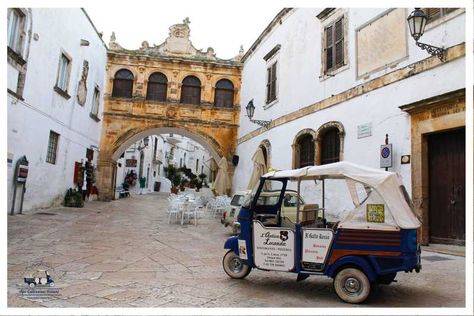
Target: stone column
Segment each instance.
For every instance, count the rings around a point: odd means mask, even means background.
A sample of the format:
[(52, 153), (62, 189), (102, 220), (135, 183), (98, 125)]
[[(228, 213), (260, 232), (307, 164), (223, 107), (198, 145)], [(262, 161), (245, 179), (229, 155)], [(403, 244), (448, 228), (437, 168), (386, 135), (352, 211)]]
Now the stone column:
[(100, 156), (97, 165), (97, 183), (96, 183), (98, 190), (98, 196), (99, 200), (104, 201), (110, 201), (115, 199), (115, 175), (117, 166), (116, 165), (116, 161), (109, 159), (101, 159)]

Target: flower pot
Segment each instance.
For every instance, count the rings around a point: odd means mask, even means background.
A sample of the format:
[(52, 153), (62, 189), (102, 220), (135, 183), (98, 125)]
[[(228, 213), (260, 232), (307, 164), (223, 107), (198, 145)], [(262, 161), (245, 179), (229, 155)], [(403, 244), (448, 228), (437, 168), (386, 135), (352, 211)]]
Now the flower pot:
[(179, 190), (177, 187), (172, 187), (171, 190), (172, 195), (173, 194), (177, 194)]

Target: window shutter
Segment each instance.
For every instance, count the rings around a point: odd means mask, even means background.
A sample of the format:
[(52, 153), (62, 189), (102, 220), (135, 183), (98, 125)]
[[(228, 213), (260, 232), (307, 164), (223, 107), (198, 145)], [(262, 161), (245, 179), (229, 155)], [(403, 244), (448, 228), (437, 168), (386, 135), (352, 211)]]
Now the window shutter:
[(271, 68), (267, 68), (267, 92), (266, 103), (269, 103), (271, 99), (270, 97), (271, 93)]
[(441, 9), (439, 8), (425, 8), (424, 11), (430, 20), (431, 19), (435, 19), (441, 16)]
[(332, 68), (333, 66), (333, 27), (331, 26), (326, 28), (326, 43), (325, 47), (326, 51), (326, 71)]
[(325, 132), (322, 138), (321, 145), (321, 164), (325, 164), (337, 162), (339, 161), (340, 142), (339, 137), (339, 132), (336, 128), (332, 128)]
[(343, 18), (342, 18), (336, 22), (335, 25), (335, 65), (341, 65), (344, 63), (344, 59), (343, 40), (344, 42), (343, 33)]
[(277, 62), (275, 62), (272, 66), (272, 72), (271, 70), (272, 75), (271, 92), (271, 101), (275, 100), (276, 98), (276, 79), (277, 81), (276, 72)]

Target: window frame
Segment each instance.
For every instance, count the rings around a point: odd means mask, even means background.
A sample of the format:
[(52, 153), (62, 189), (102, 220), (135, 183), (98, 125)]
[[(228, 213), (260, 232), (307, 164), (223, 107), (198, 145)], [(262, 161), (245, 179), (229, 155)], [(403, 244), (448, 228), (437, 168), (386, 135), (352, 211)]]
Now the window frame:
[[(180, 101), (181, 104), (201, 105), (202, 101), (202, 82), (198, 77), (193, 75), (189, 75), (184, 78), (181, 82)], [(187, 83), (184, 83), (185, 80), (192, 77), (198, 79), (199, 85), (195, 85)], [(198, 101), (197, 98), (198, 94), (194, 95), (193, 94), (188, 92), (197, 92), (199, 89), (199, 97)], [(185, 93), (183, 92), (190, 93), (185, 95)], [(189, 98), (191, 99), (186, 99)]]
[(47, 151), (46, 158), (46, 162), (55, 165), (57, 161), (57, 151), (59, 146), (59, 142), (60, 134), (55, 132), (52, 130), (50, 130), (50, 134), (49, 134)]
[[(70, 77), (72, 66), (72, 57), (63, 50), (61, 50), (58, 65), (56, 83), (53, 89), (59, 94), (69, 100), (70, 96), (68, 93)], [(67, 64), (64, 66), (63, 60), (67, 60)], [(61, 71), (64, 70), (64, 72)]]
[(268, 63), (267, 62), (266, 71), (266, 87), (265, 102), (266, 106), (268, 106), (278, 100), (278, 68), (279, 70), (278, 60), (274, 60)]
[(100, 106), (100, 90), (98, 86), (96, 85), (95, 84), (94, 90), (91, 107), (90, 113), (90, 117), (95, 120), (97, 121), (101, 121), (100, 120), (98, 117), (99, 110)]
[[(131, 99), (133, 96), (134, 83), (136, 78), (135, 74), (129, 69), (127, 68), (119, 68), (114, 74), (112, 85), (112, 89), (111, 96), (113, 98), (122, 98)], [(129, 91), (127, 89), (127, 95), (123, 94), (120, 93), (125, 91), (117, 88), (116, 82), (117, 83), (119, 82), (127, 82), (130, 84)], [(132, 79), (121, 78), (117, 78), (117, 74), (123, 70), (127, 71), (132, 75)]]
[[(230, 108), (234, 107), (235, 89), (235, 87), (232, 81), (228, 79), (224, 78), (219, 80), (216, 83), (214, 97), (214, 106), (217, 107)], [(232, 88), (230, 88), (218, 87), (219, 83), (224, 81), (228, 81), (232, 86)], [(226, 101), (230, 101), (230, 106), (229, 104), (228, 106)], [(222, 97), (219, 97), (220, 94), (222, 94)], [(225, 100), (222, 102), (220, 102), (220, 100)]]
[[(309, 166), (314, 166), (315, 164), (315, 143), (314, 145), (315, 140), (313, 136), (309, 132), (298, 137), (297, 144), (299, 153), (298, 158), (297, 164), (297, 168), (301, 168)], [(302, 153), (304, 153), (309, 157), (305, 157), (303, 158), (307, 159), (302, 162), (303, 157)], [(310, 148), (305, 148), (304, 152), (303, 149), (303, 145), (308, 145), (309, 147)], [(302, 142), (304, 141), (305, 143)], [(311, 158), (312, 155), (312, 160)]]
[[(320, 161), (320, 165), (328, 164), (338, 162), (340, 161), (340, 140), (339, 131), (337, 127), (332, 127), (323, 131), (321, 136)], [(332, 153), (332, 156), (326, 156), (330, 153)], [(327, 147), (332, 146), (331, 149)]]
[[(323, 34), (325, 42), (324, 43), (324, 56), (323, 54), (324, 62), (324, 72), (325, 74), (333, 72), (339, 68), (344, 66), (345, 62), (345, 51), (344, 47), (345, 43), (344, 28), (345, 28), (344, 21), (344, 15), (340, 16), (334, 21), (324, 27), (324, 32)], [(338, 43), (342, 45), (342, 57), (340, 61), (338, 61), (337, 56), (337, 47)], [(327, 53), (330, 48), (331, 50), (331, 65), (332, 66), (328, 67), (328, 53)], [(340, 23), (341, 31), (340, 30), (341, 36), (338, 40), (337, 35), (337, 24)], [(328, 38), (329, 28), (331, 31), (331, 40), (329, 44)]]
[[(8, 15), (7, 39), (7, 47), (14, 51), (16, 53), (21, 56), (21, 51), (22, 51), (24, 35), (22, 34), (24, 29), (26, 17), (25, 13), (21, 10), (16, 8), (10, 8)], [(12, 27), (11, 29), (12, 17), (14, 15), (18, 16), (15, 35), (12, 38)], [(9, 44), (13, 38), (13, 45)]]
[[(167, 96), (168, 82), (169, 82), (167, 77), (164, 73), (160, 72), (154, 72), (150, 74), (148, 78), (147, 85), (146, 100), (152, 101), (165, 102), (167, 101)], [(157, 74), (161, 75), (164, 80), (165, 78), (164, 82), (151, 80), (151, 77), (156, 74)], [(151, 88), (155, 89), (153, 92)]]
[[(321, 82), (335, 76), (339, 73), (349, 69), (350, 65), (349, 50), (348, 44), (349, 40), (349, 22), (348, 15), (349, 17), (348, 9), (331, 9), (322, 11), (317, 17), (320, 21), (321, 46), (320, 47), (320, 74), (319, 79)], [(334, 27), (342, 18), (341, 28), (342, 26), (341, 41), (342, 57), (341, 62), (337, 64), (337, 68), (334, 64), (330, 69), (326, 69), (327, 63), (326, 64), (327, 56), (326, 48), (327, 46), (326, 29), (332, 26)], [(333, 33), (335, 32), (335, 28), (333, 28)], [(335, 49), (333, 56), (335, 56)]]

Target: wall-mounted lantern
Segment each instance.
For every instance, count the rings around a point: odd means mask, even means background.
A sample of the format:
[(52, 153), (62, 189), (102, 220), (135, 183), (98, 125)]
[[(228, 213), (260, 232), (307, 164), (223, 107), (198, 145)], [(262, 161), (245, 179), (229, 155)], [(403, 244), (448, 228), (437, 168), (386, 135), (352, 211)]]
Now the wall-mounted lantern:
[(424, 11), (419, 8), (415, 8), (415, 10), (408, 16), (407, 20), (409, 27), (411, 35), (416, 42), (417, 46), (426, 51), (433, 56), (437, 56), (441, 61), (444, 61), (446, 56), (446, 50), (442, 48), (427, 44), (419, 42), (419, 38), (423, 35), (427, 22), (429, 18), (424, 12)]
[(138, 151), (140, 151), (147, 147), (149, 143), (149, 138), (147, 137), (146, 136), (143, 140), (142, 139), (138, 145)]
[(254, 115), (255, 107), (253, 104), (253, 100), (254, 99), (250, 100), (246, 107), (247, 116), (249, 117), (250, 122), (254, 123), (268, 129), (269, 125), (270, 125), (271, 121), (255, 120), (252, 119), (253, 115)]

